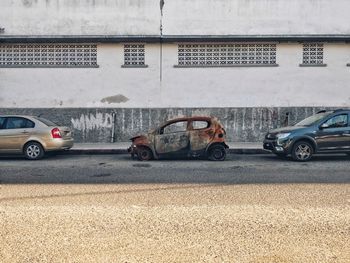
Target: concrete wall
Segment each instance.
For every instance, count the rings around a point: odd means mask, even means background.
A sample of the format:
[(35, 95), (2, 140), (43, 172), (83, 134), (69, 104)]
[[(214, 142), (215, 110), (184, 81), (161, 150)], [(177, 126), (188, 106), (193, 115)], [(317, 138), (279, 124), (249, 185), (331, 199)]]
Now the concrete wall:
[(163, 24), (164, 24), (164, 34), (177, 35), (235, 35), (293, 34), (350, 34), (350, 29), (348, 11), (350, 8), (350, 2), (346, 0), (294, 0), (290, 1), (286, 0), (165, 0)]
[[(345, 65), (350, 62), (350, 44), (337, 44), (325, 43), (324, 58), (327, 67), (298, 67), (302, 60), (302, 45), (297, 43), (277, 44), (277, 67), (180, 68), (173, 67), (177, 64), (177, 43), (171, 44), (146, 44), (146, 63), (149, 68), (123, 68), (123, 44), (98, 44), (98, 68), (0, 68), (0, 113), (43, 114), (49, 118), (74, 128), (75, 140), (85, 142), (110, 142), (112, 126), (112, 112), (116, 113), (116, 137), (118, 141), (123, 141), (138, 132), (145, 131), (166, 119), (183, 115), (212, 115), (218, 117), (228, 129), (228, 139), (232, 141), (259, 141), (267, 130), (285, 123), (287, 111), (292, 120), (301, 119), (315, 112), (320, 107), (350, 107), (349, 87), (350, 79), (349, 67)], [(0, 29), (0, 36), (25, 35), (79, 35), (161, 35), (161, 30), (164, 35), (257, 35), (272, 34), (277, 35), (300, 34), (350, 34), (348, 12), (350, 5), (348, 0), (174, 0), (156, 0), (0, 0)]]
[(166, 45), (163, 50), (163, 67), (162, 100), (164, 106), (175, 107), (274, 107), (297, 106), (350, 106), (350, 78), (349, 69), (346, 65), (350, 60), (350, 44), (325, 44), (324, 55), (324, 63), (327, 63), (327, 67), (300, 67), (302, 60), (302, 44), (277, 44), (277, 61), (278, 67), (255, 67), (203, 68), (172, 68), (176, 64), (177, 52), (177, 45)]
[(161, 19), (161, 5), (163, 0), (0, 0), (0, 28), (5, 28), (5, 35), (138, 35), (160, 35), (160, 21), (162, 20), (163, 33), (167, 35), (225, 35), (236, 34), (240, 35), (261, 34), (350, 34), (350, 28), (348, 13), (350, 5), (349, 0), (295, 0), (291, 1), (283, 0), (164, 0), (163, 14)]
[(155, 45), (147, 45), (146, 63), (149, 64), (149, 68), (124, 68), (120, 67), (124, 64), (124, 53), (123, 45), (111, 44), (98, 45), (98, 51), (97, 62), (100, 68), (0, 68), (0, 107), (31, 107), (35, 108), (56, 107), (62, 108), (71, 107), (148, 107), (157, 106), (160, 99), (159, 69), (160, 57), (159, 46)]
[(0, 0), (0, 28), (5, 28), (4, 35), (158, 35), (160, 26), (160, 8), (158, 0)]
[(110, 142), (112, 137), (113, 113), (115, 114), (115, 141), (126, 141), (133, 136), (146, 132), (150, 129), (157, 127), (166, 120), (178, 117), (187, 116), (216, 116), (224, 126), (227, 132), (227, 141), (246, 142), (262, 141), (265, 134), (269, 129), (293, 124), (300, 120), (313, 114), (322, 108), (308, 107), (304, 107), (298, 108), (294, 107), (272, 108), (265, 108), (170, 108), (166, 109), (146, 108), (118, 109), (120, 108), (99, 109), (85, 108), (58, 109), (46, 108), (47, 109), (29, 108), (24, 109), (16, 108), (0, 108), (0, 114), (20, 114), (37, 115), (42, 114), (42, 116), (50, 119), (58, 123), (72, 128), (76, 142)]
[(324, 61), (328, 67), (299, 67), (302, 60), (302, 44), (277, 44), (277, 59), (278, 67), (181, 68), (174, 68), (177, 63), (177, 44), (164, 44), (161, 52), (159, 44), (145, 44), (147, 68), (122, 68), (123, 60), (123, 44), (99, 44), (98, 49), (98, 59), (99, 68), (0, 68), (0, 107), (37, 108), (55, 107), (59, 108), (78, 107), (146, 108), (160, 108), (165, 107), (174, 108), (195, 107), (199, 108), (216, 107), (280, 107), (329, 106), (350, 107), (350, 101), (350, 68), (345, 65), (350, 62), (350, 44), (325, 44), (324, 53)]

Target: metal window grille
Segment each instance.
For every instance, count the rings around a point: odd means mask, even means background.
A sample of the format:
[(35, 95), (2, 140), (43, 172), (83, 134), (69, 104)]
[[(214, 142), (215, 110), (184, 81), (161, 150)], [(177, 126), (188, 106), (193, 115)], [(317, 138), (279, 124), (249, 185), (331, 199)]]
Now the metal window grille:
[(324, 46), (322, 43), (304, 43), (303, 46), (303, 64), (306, 65), (321, 65), (323, 64), (323, 60)]
[(145, 45), (143, 44), (125, 44), (124, 47), (124, 65), (127, 66), (144, 66), (145, 64)]
[(93, 44), (5, 44), (0, 46), (0, 67), (93, 67), (97, 66), (97, 45)]
[(266, 44), (262, 43), (250, 44), (240, 44), (182, 44), (178, 45), (178, 66), (219, 66), (262, 65), (276, 65), (276, 44)]

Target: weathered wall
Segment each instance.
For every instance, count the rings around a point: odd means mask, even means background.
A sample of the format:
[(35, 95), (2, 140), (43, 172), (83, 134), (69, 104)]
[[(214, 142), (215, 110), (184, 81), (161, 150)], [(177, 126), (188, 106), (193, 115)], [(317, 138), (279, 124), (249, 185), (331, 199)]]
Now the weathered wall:
[(5, 35), (158, 35), (160, 26), (160, 8), (158, 0), (0, 0), (0, 28), (5, 28)]
[(350, 78), (349, 69), (346, 65), (350, 60), (350, 44), (325, 44), (324, 53), (324, 62), (328, 67), (300, 67), (299, 65), (302, 61), (302, 44), (277, 44), (277, 61), (278, 67), (260, 67), (196, 68), (174, 68), (173, 65), (177, 63), (177, 45), (166, 45), (163, 49), (163, 66), (162, 101), (164, 106), (169, 107), (262, 107), (309, 106), (350, 106)]
[(346, 0), (294, 0), (290, 1), (286, 0), (165, 0), (163, 22), (164, 34), (175, 35), (229, 35), (231, 34), (244, 35), (285, 34), (349, 34), (350, 30), (349, 17), (348, 12), (350, 8), (350, 1)]
[(291, 1), (281, 0), (164, 0), (162, 20), (160, 7), (163, 0), (0, 0), (0, 28), (5, 28), (5, 35), (156, 35), (160, 35), (160, 21), (163, 21), (163, 33), (167, 35), (225, 35), (236, 34), (240, 35), (263, 34), (350, 34), (350, 26), (348, 19), (348, 12), (350, 5), (349, 0), (295, 0)]
[(98, 68), (0, 68), (0, 107), (38, 108), (53, 107), (61, 108), (74, 107), (89, 107), (93, 108), (110, 107), (116, 108), (193, 107), (205, 108), (210, 107), (240, 107), (331, 106), (350, 107), (350, 79), (349, 68), (345, 65), (350, 62), (350, 44), (333, 44), (327, 43), (324, 49), (324, 61), (328, 67), (298, 67), (302, 60), (302, 44), (277, 44), (277, 59), (278, 67), (181, 68), (173, 68), (177, 63), (177, 44), (163, 44), (161, 57), (159, 44), (145, 44), (147, 68), (122, 68), (123, 60), (123, 44), (98, 44)]
[(148, 108), (141, 108), (123, 109), (117, 108), (111, 109), (93, 109), (89, 108), (83, 109), (74, 108), (70, 109), (38, 109), (0, 108), (0, 114), (22, 114), (37, 115), (42, 114), (42, 116), (50, 119), (58, 123), (71, 127), (74, 133), (75, 142), (110, 142), (112, 137), (113, 113), (115, 114), (115, 141), (126, 141), (131, 137), (155, 127), (166, 120), (178, 117), (187, 116), (217, 116), (226, 129), (228, 141), (245, 142), (262, 141), (265, 134), (269, 129), (296, 123), (296, 122), (317, 112), (322, 108), (303, 107), (299, 108), (286, 107), (282, 108), (170, 108), (166, 109)]
[(106, 44), (98, 46), (98, 52), (97, 61), (100, 68), (0, 68), (0, 107), (31, 107), (33, 108), (58, 107), (149, 107), (156, 106), (160, 100), (159, 69), (159, 46), (153, 45), (147, 45), (146, 62), (150, 66), (147, 68), (122, 68), (124, 61), (123, 45)]

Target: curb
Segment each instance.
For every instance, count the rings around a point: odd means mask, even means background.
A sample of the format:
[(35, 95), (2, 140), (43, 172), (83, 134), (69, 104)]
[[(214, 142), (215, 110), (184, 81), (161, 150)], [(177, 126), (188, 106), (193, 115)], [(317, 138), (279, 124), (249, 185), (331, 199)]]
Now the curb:
[[(106, 154), (104, 155), (111, 154), (128, 154), (128, 153), (127, 149), (71, 149), (67, 151), (62, 152), (65, 154), (76, 155), (87, 155), (92, 154), (97, 155), (101, 155)], [(265, 154), (270, 153), (269, 151), (259, 148), (237, 148), (233, 149), (229, 149), (227, 154)]]

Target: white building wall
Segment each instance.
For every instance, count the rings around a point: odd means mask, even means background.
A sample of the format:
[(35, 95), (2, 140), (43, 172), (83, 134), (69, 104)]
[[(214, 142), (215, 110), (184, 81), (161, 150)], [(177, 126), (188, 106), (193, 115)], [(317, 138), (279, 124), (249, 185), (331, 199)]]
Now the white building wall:
[(160, 21), (162, 20), (163, 35), (237, 35), (290, 34), (350, 34), (349, 18), (350, 0), (295, 0), (291, 1), (285, 0), (164, 0), (163, 14), (161, 18), (161, 0), (0, 0), (0, 28), (5, 28), (4, 35), (160, 35)]
[(120, 44), (99, 44), (98, 49), (97, 62), (100, 68), (0, 68), (0, 107), (114, 107), (150, 107), (158, 104), (160, 100), (159, 83), (159, 58), (160, 54), (158, 45), (147, 45), (146, 62), (149, 66), (148, 68), (124, 68), (120, 67), (124, 64), (124, 46)]
[(158, 35), (160, 26), (160, 8), (158, 0), (0, 0), (0, 28), (5, 28), (4, 35)]
[(159, 44), (145, 44), (147, 68), (122, 68), (123, 62), (123, 44), (98, 44), (98, 60), (99, 68), (0, 68), (0, 107), (26, 107), (30, 108), (47, 107), (130, 107), (242, 107), (315, 106), (350, 106), (350, 68), (345, 65), (350, 62), (350, 44), (333, 44), (327, 43), (324, 48), (324, 61), (327, 67), (299, 67), (302, 60), (302, 44), (277, 44), (277, 67), (175, 68), (177, 61), (177, 44), (164, 44), (162, 48), (162, 62), (160, 58), (161, 50)]
[(350, 106), (350, 68), (346, 66), (350, 59), (350, 44), (325, 44), (324, 55), (327, 67), (300, 67), (302, 60), (302, 44), (277, 44), (277, 59), (278, 67), (259, 67), (195, 68), (173, 68), (177, 58), (177, 45), (166, 45), (163, 50), (164, 65), (163, 69), (162, 98), (164, 107), (256, 107), (265, 106), (269, 107), (288, 106)]
[(349, 34), (350, 30), (349, 17), (350, 1), (344, 0), (249, 0), (165, 0), (164, 11), (163, 26), (165, 35), (249, 35), (280, 34)]
[[(350, 62), (350, 44), (325, 44), (324, 55), (327, 67), (298, 67), (302, 59), (302, 45), (295, 43), (277, 45), (277, 67), (173, 68), (177, 63), (177, 44), (146, 44), (146, 62), (149, 68), (121, 68), (123, 61), (123, 44), (98, 44), (98, 60), (99, 68), (0, 68), (0, 107), (170, 107), (213, 107), (308, 106), (348, 106), (350, 102), (349, 88), (350, 78), (350, 68), (345, 65)], [(161, 22), (164, 35), (259, 35), (272, 34), (276, 35), (303, 34), (350, 34), (350, 26), (348, 12), (350, 8), (350, 1), (346, 0), (193, 0), (165, 0), (161, 15), (161, 0), (0, 0), (0, 28), (5, 28), (4, 32), (0, 31), (0, 36), (24, 35), (29, 36), (44, 35), (48, 36), (59, 35), (81, 36), (86, 35), (159, 35)]]

